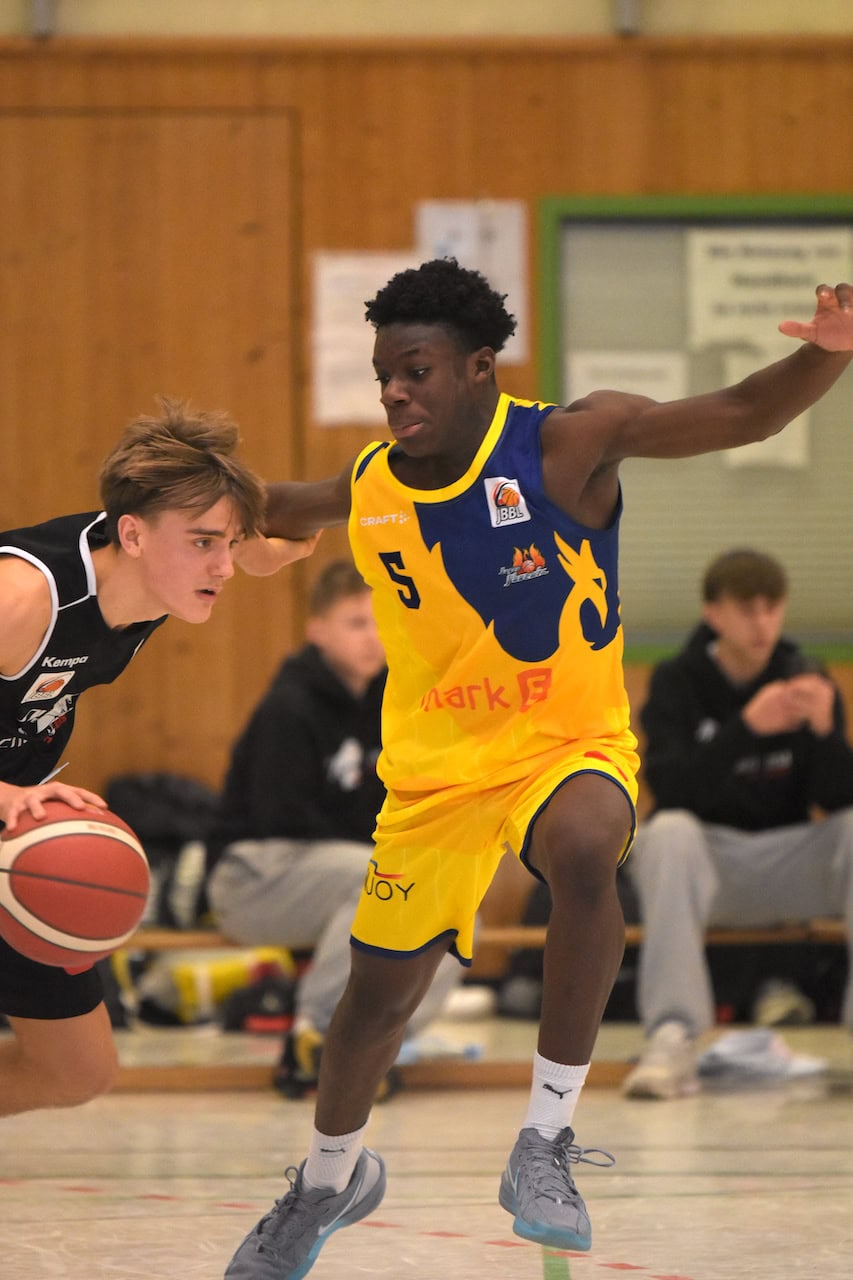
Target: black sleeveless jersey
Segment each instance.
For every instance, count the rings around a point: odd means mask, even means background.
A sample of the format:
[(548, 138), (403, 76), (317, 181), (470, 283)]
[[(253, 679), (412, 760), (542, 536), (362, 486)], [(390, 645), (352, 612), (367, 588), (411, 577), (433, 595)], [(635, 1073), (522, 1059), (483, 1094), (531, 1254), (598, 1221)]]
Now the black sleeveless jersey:
[(91, 512), (57, 518), (31, 527), (0, 534), (0, 555), (15, 555), (38, 567), (49, 584), (52, 605), (50, 621), (40, 646), (25, 667), (14, 675), (0, 675), (0, 779), (10, 784), (33, 785), (43, 780), (59, 761), (72, 732), (77, 698), (87, 687), (113, 682), (152, 632), (165, 621), (165, 617), (114, 630), (107, 625), (99, 608), (92, 551), (107, 544), (104, 513)]

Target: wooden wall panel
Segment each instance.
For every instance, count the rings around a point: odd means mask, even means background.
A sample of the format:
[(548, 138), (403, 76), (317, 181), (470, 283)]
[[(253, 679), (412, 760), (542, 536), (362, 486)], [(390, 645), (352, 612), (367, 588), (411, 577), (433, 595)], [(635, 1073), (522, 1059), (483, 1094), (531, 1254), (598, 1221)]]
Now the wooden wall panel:
[[(287, 113), (86, 111), (0, 117), (0, 152), (5, 158), (0, 238), (7, 247), (2, 269), (4, 338), (0, 368), (5, 467), (18, 481), (3, 492), (2, 527), (26, 523), (66, 510), (98, 507), (97, 468), (128, 417), (154, 411), (158, 392), (192, 400), (197, 406), (228, 409), (242, 426), (245, 457), (259, 469), (290, 474), (298, 463), (292, 406), (295, 367), (293, 330), (293, 153), (291, 124)], [(203, 629), (172, 621), (141, 654), (114, 689), (95, 691), (84, 700), (71, 754), (76, 774), (99, 786), (105, 772), (139, 768), (186, 768), (218, 783), (228, 748), (252, 701), (298, 633), (292, 596), (300, 577), (294, 574), (265, 580), (236, 579), (217, 605), (215, 619)]]
[[(134, 410), (148, 407), (153, 384), (229, 407), (243, 424), (251, 459), (269, 476), (322, 477), (341, 467), (375, 432), (362, 426), (319, 430), (310, 420), (308, 310), (314, 249), (404, 249), (411, 244), (414, 204), (422, 198), (516, 198), (528, 201), (533, 230), (537, 201), (545, 195), (848, 191), (853, 139), (853, 38), (771, 38), (403, 41), (0, 41), (0, 207), (17, 225), (18, 249), (3, 253), (4, 331), (12, 309), (18, 336), (0, 352), (0, 421), (10, 493), (34, 484), (40, 509), (67, 507), (69, 475), (79, 491), (102, 442), (81, 429), (110, 432)], [(111, 764), (184, 768), (215, 782), (221, 775), (228, 745), (280, 649), (295, 640), (304, 583), (325, 560), (346, 550), (341, 530), (325, 535), (313, 565), (284, 572), (273, 586), (235, 581), (218, 617), (201, 631), (172, 624), (115, 688), (89, 697), (104, 724), (110, 708), (124, 723), (124, 737), (111, 743)], [(43, 198), (54, 192), (54, 207), (33, 219), (20, 192), (34, 135), (57, 111), (106, 114), (110, 143), (69, 124), (75, 140), (42, 144)], [(78, 238), (65, 246), (60, 310), (43, 245), (60, 240), (70, 220)], [(527, 365), (504, 370), (503, 387), (523, 395), (537, 392), (535, 351)], [(99, 731), (84, 739), (82, 725), (75, 747), (95, 776), (103, 773)], [(47, 374), (32, 353), (33, 336), (48, 333), (63, 355)], [(34, 428), (41, 445), (63, 462), (31, 476)], [(12, 260), (16, 251), (43, 261), (38, 289)], [(141, 275), (121, 256), (121, 241), (136, 246), (131, 258), (154, 256), (156, 270)], [(536, 244), (531, 236), (530, 257), (534, 331)], [(601, 305), (635, 306), (642, 324), (642, 300), (617, 298)], [(99, 265), (82, 294), (83, 262)], [(129, 111), (150, 119), (144, 139)], [(164, 116), (157, 142), (150, 131), (158, 114)], [(135, 162), (122, 164), (122, 149), (132, 146)]]

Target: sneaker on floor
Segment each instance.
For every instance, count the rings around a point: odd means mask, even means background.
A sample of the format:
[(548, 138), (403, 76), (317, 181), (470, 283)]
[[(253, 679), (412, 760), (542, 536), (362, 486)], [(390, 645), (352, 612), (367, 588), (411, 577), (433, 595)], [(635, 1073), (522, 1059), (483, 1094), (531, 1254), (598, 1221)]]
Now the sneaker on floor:
[(300, 1280), (309, 1272), (323, 1245), (333, 1231), (352, 1224), (367, 1216), (381, 1203), (386, 1187), (385, 1167), (380, 1155), (364, 1147), (347, 1188), (339, 1194), (328, 1188), (315, 1189), (304, 1186), (304, 1163), (287, 1171), (291, 1189), (253, 1229), (238, 1248), (225, 1272), (225, 1280)]
[(753, 1008), (753, 1020), (758, 1027), (792, 1026), (808, 1025), (815, 1021), (815, 1007), (813, 1002), (793, 983), (780, 979), (770, 979), (761, 985), (757, 993)]
[(571, 1175), (569, 1164), (581, 1162), (608, 1167), (616, 1163), (612, 1154), (593, 1148), (585, 1149), (574, 1144), (573, 1129), (566, 1127), (553, 1139), (546, 1138), (534, 1127), (525, 1127), (520, 1133), (501, 1178), (499, 1200), (501, 1206), (514, 1216), (513, 1232), (521, 1237), (549, 1247), (587, 1251), (591, 1245), (591, 1231), (588, 1211)]
[(684, 1024), (676, 1021), (669, 1021), (660, 1025), (647, 1041), (639, 1061), (623, 1082), (622, 1089), (624, 1096), (631, 1098), (665, 1100), (696, 1093), (699, 1089), (696, 1055), (694, 1044)]

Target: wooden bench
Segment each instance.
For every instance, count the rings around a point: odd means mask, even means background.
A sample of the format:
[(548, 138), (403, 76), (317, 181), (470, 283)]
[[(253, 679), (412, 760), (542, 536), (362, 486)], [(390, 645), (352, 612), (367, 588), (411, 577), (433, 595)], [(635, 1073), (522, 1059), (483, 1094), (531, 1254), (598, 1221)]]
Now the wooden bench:
[[(271, 1065), (197, 1064), (184, 1062), (122, 1066), (116, 1089), (122, 1092), (241, 1090), (264, 1091), (271, 1087)], [(491, 1060), (467, 1061), (436, 1058), (402, 1068), (405, 1089), (496, 1088), (529, 1088), (530, 1062)], [(751, 945), (757, 943), (846, 943), (843, 920), (821, 919), (802, 923), (790, 923), (767, 929), (712, 929), (707, 934), (708, 945)], [(186, 930), (152, 927), (139, 929), (126, 944), (127, 950), (158, 952), (235, 948), (241, 945), (211, 927)], [(546, 932), (545, 926), (513, 925), (481, 927), (477, 943), (507, 952), (519, 948), (544, 947)], [(630, 1067), (628, 1061), (607, 1058), (594, 1060), (587, 1082), (594, 1087), (617, 1088)], [(642, 927), (630, 924), (626, 929), (626, 945), (635, 947), (642, 942)]]
[[(821, 918), (803, 922), (788, 922), (770, 927), (740, 928), (712, 928), (706, 935), (707, 945), (818, 944), (846, 944), (846, 932), (843, 920), (834, 918)], [(139, 929), (125, 944), (127, 949), (154, 952), (169, 950), (195, 950), (246, 947), (211, 927), (184, 930), (156, 927)], [(543, 948), (545, 944), (546, 926), (517, 924), (482, 926), (477, 936), (477, 946), (492, 946), (507, 950)], [(642, 925), (626, 925), (626, 946), (639, 946), (642, 941)]]

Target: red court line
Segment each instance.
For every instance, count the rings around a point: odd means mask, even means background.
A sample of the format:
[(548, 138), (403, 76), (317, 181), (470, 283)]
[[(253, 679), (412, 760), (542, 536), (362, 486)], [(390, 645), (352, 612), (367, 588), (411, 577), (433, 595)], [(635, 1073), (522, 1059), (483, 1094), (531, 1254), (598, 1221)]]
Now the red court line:
[[(693, 1278), (679, 1274), (651, 1274), (645, 1265), (622, 1262), (604, 1262), (590, 1257), (588, 1253), (566, 1250), (543, 1250), (543, 1254), (548, 1257), (572, 1259), (591, 1262), (595, 1266), (618, 1271), (632, 1271), (645, 1272), (651, 1280), (691, 1280)], [(530, 1242), (510, 1239), (484, 1240), (485, 1245), (507, 1249), (521, 1249), (542, 1248)], [(477, 1239), (466, 1233), (435, 1230), (424, 1230), (413, 1234), (434, 1238), (459, 1239)], [(64, 1185), (59, 1189), (80, 1194), (103, 1194), (112, 1189), (101, 1186)], [(191, 1197), (153, 1193), (139, 1193), (135, 1198), (142, 1200), (156, 1200), (170, 1202), (186, 1201)], [(382, 1220), (370, 1219), (356, 1225), (381, 1229), (403, 1229), (403, 1224)], [(217, 1208), (247, 1211), (257, 1209), (257, 1205), (238, 1202), (218, 1202), (212, 1207)], [(0, 1185), (9, 1186), (26, 1184), (26, 1179), (0, 1179)]]

